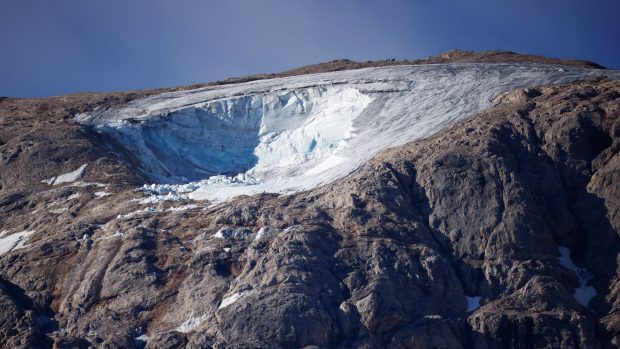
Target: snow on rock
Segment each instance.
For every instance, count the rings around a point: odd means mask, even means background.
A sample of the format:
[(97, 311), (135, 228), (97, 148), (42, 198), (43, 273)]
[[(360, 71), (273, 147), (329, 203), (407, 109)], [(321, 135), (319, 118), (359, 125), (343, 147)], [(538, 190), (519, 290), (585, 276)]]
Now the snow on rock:
[(99, 198), (111, 195), (113, 195), (113, 194), (108, 192), (102, 191), (98, 191), (93, 194)]
[(81, 195), (80, 193), (77, 193), (73, 194), (68, 197), (67, 196), (67, 200), (73, 200), (78, 198), (82, 196)]
[(261, 240), (266, 239), (270, 237), (275, 235), (281, 231), (278, 229), (267, 226), (265, 226), (260, 228), (255, 237), (254, 240), (258, 241)]
[(244, 291), (239, 293), (235, 293), (227, 297), (223, 298), (221, 303), (218, 309), (222, 309), (238, 301), (239, 300), (255, 293), (255, 291), (254, 290), (250, 290), (248, 291)]
[(186, 204), (188, 205), (184, 205), (176, 207), (171, 207), (167, 209), (166, 208), (166, 212), (180, 212), (192, 209), (199, 208), (199, 206), (192, 204)]
[(200, 324), (206, 320), (207, 316), (203, 315), (196, 317), (192, 316), (191, 315), (190, 318), (185, 321), (180, 325), (174, 329), (175, 331), (183, 333), (188, 333), (192, 331), (197, 328)]
[(134, 211), (127, 214), (122, 214), (118, 215), (116, 219), (120, 220), (133, 218), (134, 217), (138, 215), (146, 215), (159, 212), (161, 211), (153, 207), (148, 207), (143, 209)]
[(67, 173), (54, 177), (41, 181), (49, 185), (54, 185), (63, 183), (67, 183), (76, 181), (82, 177), (83, 177), (86, 168), (88, 164), (84, 164), (77, 169), (77, 170)]
[(119, 231), (116, 231), (114, 234), (107, 236), (102, 237), (95, 239), (96, 241), (101, 240), (105, 240), (113, 238), (122, 238), (124, 235), (125, 234)]
[(94, 186), (98, 187), (103, 188), (107, 187), (107, 184), (102, 183), (98, 182), (89, 182), (77, 181), (73, 183), (72, 182), (71, 186), (78, 187), (85, 187)]
[(571, 251), (567, 247), (561, 246), (557, 246), (560, 253), (560, 257), (558, 257), (560, 265), (565, 268), (572, 271), (577, 275), (580, 282), (580, 286), (574, 290), (574, 296), (579, 303), (587, 307), (591, 299), (595, 297), (597, 293), (595, 288), (588, 284), (593, 275), (586, 269), (578, 267), (573, 261), (571, 257)]
[(466, 296), (467, 305), (467, 311), (468, 313), (472, 312), (480, 307), (480, 305), (481, 297), (479, 296), (472, 297)]
[(244, 228), (222, 228), (216, 232), (213, 236), (214, 238), (225, 239), (242, 240), (250, 238), (252, 234), (251, 230)]
[(438, 314), (429, 314), (424, 316), (425, 319), (434, 320), (440, 320), (444, 317)]
[(589, 303), (597, 294), (596, 289), (592, 286), (583, 284), (579, 287), (575, 289), (574, 296), (576, 298), (579, 303), (587, 307)]
[(61, 207), (61, 208), (49, 210), (50, 213), (59, 214), (61, 214), (67, 211), (68, 209), (68, 207)]
[[(123, 108), (111, 111), (101, 110), (76, 115), (76, 120), (117, 139), (141, 160), (144, 169), (156, 184), (144, 187), (144, 191), (152, 195), (183, 194), (183, 198), (221, 202), (240, 195), (250, 195), (263, 192), (288, 193), (310, 189), (343, 177), (383, 150), (425, 137), (491, 106), (493, 97), (508, 90), (550, 83), (563, 83), (602, 75), (619, 80), (620, 71), (572, 68), (558, 69), (556, 65), (528, 64), (450, 64), (380, 67), (264, 80), (159, 94), (131, 102)], [(173, 195), (157, 199), (171, 199)]]
[(133, 339), (136, 341), (144, 343), (148, 343), (149, 339), (148, 335), (146, 334), (142, 334), (142, 335), (135, 338)]
[(0, 256), (11, 251), (26, 247), (25, 243), (29, 236), (36, 232), (33, 230), (28, 230), (16, 233), (5, 236), (5, 232), (1, 235), (3, 236), (0, 240)]

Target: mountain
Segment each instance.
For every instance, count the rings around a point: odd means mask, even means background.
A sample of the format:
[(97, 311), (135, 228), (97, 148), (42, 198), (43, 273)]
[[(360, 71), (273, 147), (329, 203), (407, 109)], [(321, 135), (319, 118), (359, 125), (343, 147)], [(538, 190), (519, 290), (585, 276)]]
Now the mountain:
[(562, 60), (498, 51), (452, 51), (420, 61), (385, 60), (361, 63), (339, 60), (289, 71), (176, 88), (117, 93), (92, 93), (37, 99), (0, 99), (0, 300), (0, 348), (515, 348), (614, 348), (620, 342), (620, 310), (618, 256), (620, 249), (620, 72), (587, 62)]

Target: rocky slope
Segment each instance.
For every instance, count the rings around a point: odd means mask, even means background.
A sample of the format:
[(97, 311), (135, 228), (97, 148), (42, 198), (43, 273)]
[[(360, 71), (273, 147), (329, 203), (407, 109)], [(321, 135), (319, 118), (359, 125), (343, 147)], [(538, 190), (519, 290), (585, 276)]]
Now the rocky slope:
[[(377, 348), (613, 348), (620, 342), (620, 310), (618, 256), (620, 245), (620, 81), (599, 78), (558, 85), (547, 85), (504, 92), (494, 98), (493, 107), (428, 137), (382, 152), (347, 177), (315, 189), (289, 195), (267, 194), (240, 197), (217, 205), (185, 199), (145, 206), (143, 193), (135, 189), (151, 180), (140, 168), (140, 159), (118, 142), (74, 121), (74, 115), (99, 108), (118, 108), (133, 99), (163, 91), (80, 95), (37, 100), (9, 99), (0, 100), (0, 248), (0, 348), (205, 348), (306, 347)], [(457, 59), (487, 59), (488, 54), (457, 53)]]

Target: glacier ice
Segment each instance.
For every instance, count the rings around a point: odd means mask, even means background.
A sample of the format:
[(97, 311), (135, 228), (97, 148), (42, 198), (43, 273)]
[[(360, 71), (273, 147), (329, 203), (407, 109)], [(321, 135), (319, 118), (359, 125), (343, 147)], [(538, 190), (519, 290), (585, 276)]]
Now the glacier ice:
[(23, 231), (9, 235), (6, 234), (9, 232), (3, 231), (2, 238), (0, 238), (0, 255), (4, 254), (17, 249), (23, 248), (26, 246), (26, 242), (29, 236), (36, 232), (33, 230), (27, 230)]
[(347, 175), (382, 150), (424, 137), (491, 106), (493, 97), (507, 90), (550, 83), (562, 83), (602, 75), (618, 79), (620, 75), (618, 71), (569, 68), (539, 64), (442, 64), (434, 65), (381, 67), (280, 78), (166, 93), (143, 98), (118, 109), (98, 110), (76, 115), (77, 120), (117, 139), (141, 160), (144, 172), (152, 178), (153, 183), (143, 188), (157, 200), (174, 198), (221, 201), (237, 196), (264, 192), (287, 193), (310, 189)]
[(176, 183), (228, 175), (241, 182), (251, 181), (253, 173), (269, 172), (275, 169), (300, 165), (336, 152), (346, 144), (354, 118), (361, 113), (370, 101), (369, 97), (351, 88), (328, 88), (316, 87), (278, 93), (253, 95), (209, 101), (161, 114), (144, 120), (139, 123), (123, 122), (104, 125), (101, 130), (112, 134), (137, 155), (147, 166), (146, 170), (152, 177), (161, 182)]

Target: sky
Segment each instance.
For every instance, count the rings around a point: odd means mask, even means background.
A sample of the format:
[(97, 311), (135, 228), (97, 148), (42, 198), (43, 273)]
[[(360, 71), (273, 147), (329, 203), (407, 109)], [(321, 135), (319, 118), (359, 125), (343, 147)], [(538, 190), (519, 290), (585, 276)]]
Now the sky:
[(620, 69), (620, 0), (305, 0), (89, 0), (1, 0), (0, 5), (0, 96), (27, 97), (49, 96), (80, 92), (119, 91), (184, 85), (258, 73), (269, 73), (340, 58), (346, 58), (361, 61), (386, 58), (411, 59), (425, 58), (452, 49), (486, 50), (498, 49), (556, 57), (591, 60), (608, 67)]

